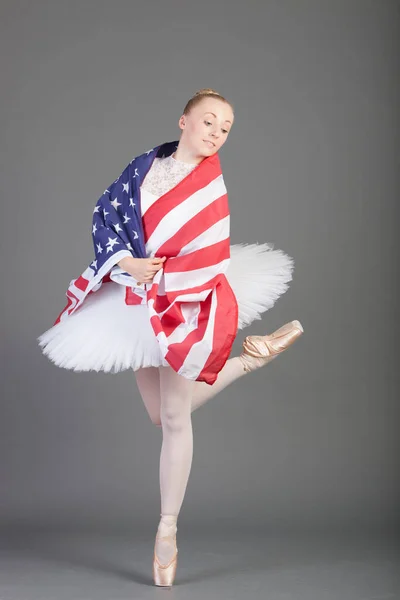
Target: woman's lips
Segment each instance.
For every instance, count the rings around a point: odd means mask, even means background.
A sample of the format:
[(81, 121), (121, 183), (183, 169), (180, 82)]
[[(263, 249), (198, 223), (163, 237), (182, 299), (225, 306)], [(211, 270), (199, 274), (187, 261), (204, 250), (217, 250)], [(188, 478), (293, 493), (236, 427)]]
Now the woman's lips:
[(208, 140), (203, 140), (203, 141), (213, 147), (215, 144), (212, 142)]

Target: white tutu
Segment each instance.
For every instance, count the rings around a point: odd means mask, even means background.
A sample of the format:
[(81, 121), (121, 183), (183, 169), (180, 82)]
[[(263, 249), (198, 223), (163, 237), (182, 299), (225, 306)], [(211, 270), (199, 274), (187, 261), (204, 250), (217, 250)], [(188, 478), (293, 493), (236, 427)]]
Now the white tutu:
[[(125, 305), (125, 286), (112, 281), (103, 284), (96, 292), (89, 294), (80, 307), (71, 316), (55, 325), (41, 335), (38, 340), (44, 354), (57, 366), (76, 371), (101, 371), (117, 373), (122, 370), (153, 366), (169, 366), (168, 362), (162, 357), (157, 339), (151, 326), (147, 305)], [(231, 258), (226, 276), (237, 299), (239, 311), (238, 330), (246, 327), (253, 321), (261, 318), (261, 314), (272, 307), (277, 299), (289, 288), (288, 283), (292, 278), (294, 260), (281, 250), (274, 250), (271, 244), (237, 244), (231, 246)]]

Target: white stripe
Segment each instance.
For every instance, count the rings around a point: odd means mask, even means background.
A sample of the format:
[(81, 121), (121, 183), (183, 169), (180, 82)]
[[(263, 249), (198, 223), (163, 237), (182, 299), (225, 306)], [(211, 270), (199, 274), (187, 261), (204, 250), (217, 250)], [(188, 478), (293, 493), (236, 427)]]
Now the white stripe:
[(209, 228), (203, 232), (186, 245), (182, 247), (181, 251), (176, 256), (181, 256), (187, 254), (200, 248), (203, 248), (220, 241), (229, 237), (230, 227), (230, 217), (228, 214), (227, 216), (215, 223)]
[(146, 253), (153, 253), (162, 245), (175, 235), (175, 234), (183, 225), (218, 198), (222, 196), (226, 193), (225, 183), (221, 174), (206, 186), (195, 192), (166, 214), (161, 220), (147, 241), (146, 246)]
[(207, 324), (206, 331), (204, 332), (203, 339), (193, 344), (184, 362), (178, 372), (179, 374), (191, 379), (197, 379), (200, 373), (208, 359), (213, 349), (213, 334), (215, 322), (215, 315), (217, 307), (217, 298), (216, 289), (213, 289), (212, 296), (212, 300), (209, 317)]
[(160, 196), (151, 192), (144, 188), (142, 183), (142, 185), (140, 189), (140, 205), (141, 213), (142, 219), (147, 211), (151, 206)]
[[(155, 301), (151, 300), (151, 309), (152, 307), (151, 315), (158, 315), (160, 320), (169, 309), (177, 302), (193, 303), (200, 302), (206, 300), (208, 296), (212, 291), (213, 288), (210, 288), (202, 290), (201, 292), (191, 293), (187, 293), (183, 292), (176, 297), (167, 307), (164, 311), (155, 312), (155, 309), (153, 309), (154, 302)], [(157, 297), (160, 296), (157, 292)]]
[(230, 262), (230, 258), (227, 258), (214, 265), (194, 270), (180, 272), (164, 273), (165, 282), (165, 286), (169, 293), (170, 292), (177, 291), (199, 286), (204, 285), (211, 279), (217, 275), (226, 271)]

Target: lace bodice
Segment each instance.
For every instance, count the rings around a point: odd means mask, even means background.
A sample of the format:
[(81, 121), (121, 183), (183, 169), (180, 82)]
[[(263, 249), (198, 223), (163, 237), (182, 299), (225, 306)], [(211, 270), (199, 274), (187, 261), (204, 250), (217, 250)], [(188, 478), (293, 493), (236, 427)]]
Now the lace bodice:
[(171, 156), (160, 158), (156, 157), (143, 182), (141, 188), (159, 197), (174, 187), (196, 167), (196, 164), (192, 164), (177, 160)]

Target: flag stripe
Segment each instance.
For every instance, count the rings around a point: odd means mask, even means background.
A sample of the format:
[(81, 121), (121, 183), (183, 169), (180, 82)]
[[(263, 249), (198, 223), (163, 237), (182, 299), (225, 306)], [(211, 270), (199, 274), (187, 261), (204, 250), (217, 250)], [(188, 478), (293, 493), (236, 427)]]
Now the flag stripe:
[[(198, 327), (188, 333), (188, 334), (182, 341), (174, 343), (168, 345), (168, 350), (165, 356), (166, 359), (179, 374), (191, 350), (192, 346), (202, 340), (207, 343), (203, 345), (203, 354), (208, 341), (204, 339), (204, 334), (208, 324), (211, 305), (212, 294), (210, 294), (208, 298), (202, 303), (198, 317)], [(199, 371), (199, 365), (194, 365), (195, 372), (191, 371), (192, 377), (193, 375), (197, 378)]]
[(166, 264), (164, 271), (165, 276), (167, 277), (169, 273), (178, 273), (182, 271), (190, 271), (196, 269), (206, 268), (221, 262), (230, 258), (230, 250), (229, 239), (227, 238), (211, 244), (205, 247), (180, 256), (171, 257)]
[[(155, 251), (180, 229), (203, 208), (212, 203), (218, 198), (224, 195), (226, 191), (223, 182), (222, 176), (209, 183), (207, 187), (196, 191), (183, 201), (160, 220), (154, 230), (148, 238), (146, 237), (146, 247), (148, 251)], [(145, 234), (147, 237), (146, 214), (143, 218)], [(156, 200), (152, 206), (162, 206), (162, 203), (158, 204), (159, 200)], [(218, 221), (218, 215), (216, 210), (214, 216)]]
[(202, 370), (199, 375), (200, 380), (214, 379), (214, 374), (219, 372), (223, 367), (229, 357), (231, 348), (237, 334), (238, 306), (233, 290), (228, 286), (217, 286), (216, 290), (217, 298), (217, 310), (215, 316), (216, 322), (222, 321), (225, 325), (224, 333), (227, 341), (221, 346), (219, 338), (220, 333), (220, 329), (215, 326), (213, 334), (213, 349), (204, 365)]
[[(216, 240), (221, 239), (221, 230), (226, 232), (223, 238), (229, 236), (229, 208), (226, 194), (223, 194), (195, 214), (190, 218), (184, 221), (182, 226), (166, 242), (161, 244), (157, 251), (157, 256), (174, 256), (181, 253), (186, 246), (192, 242), (195, 249), (203, 245), (204, 240), (198, 240), (198, 244), (194, 242), (201, 234), (208, 235), (210, 239)], [(217, 228), (217, 223), (221, 223), (221, 229)]]
[(201, 163), (174, 187), (164, 194), (162, 203), (158, 202), (154, 203), (146, 212), (143, 217), (145, 237), (148, 240), (164, 217), (170, 214), (172, 210), (187, 200), (193, 193), (196, 189), (200, 191), (205, 188), (211, 183), (220, 175), (219, 160), (215, 160), (215, 155), (208, 160), (206, 165)]

